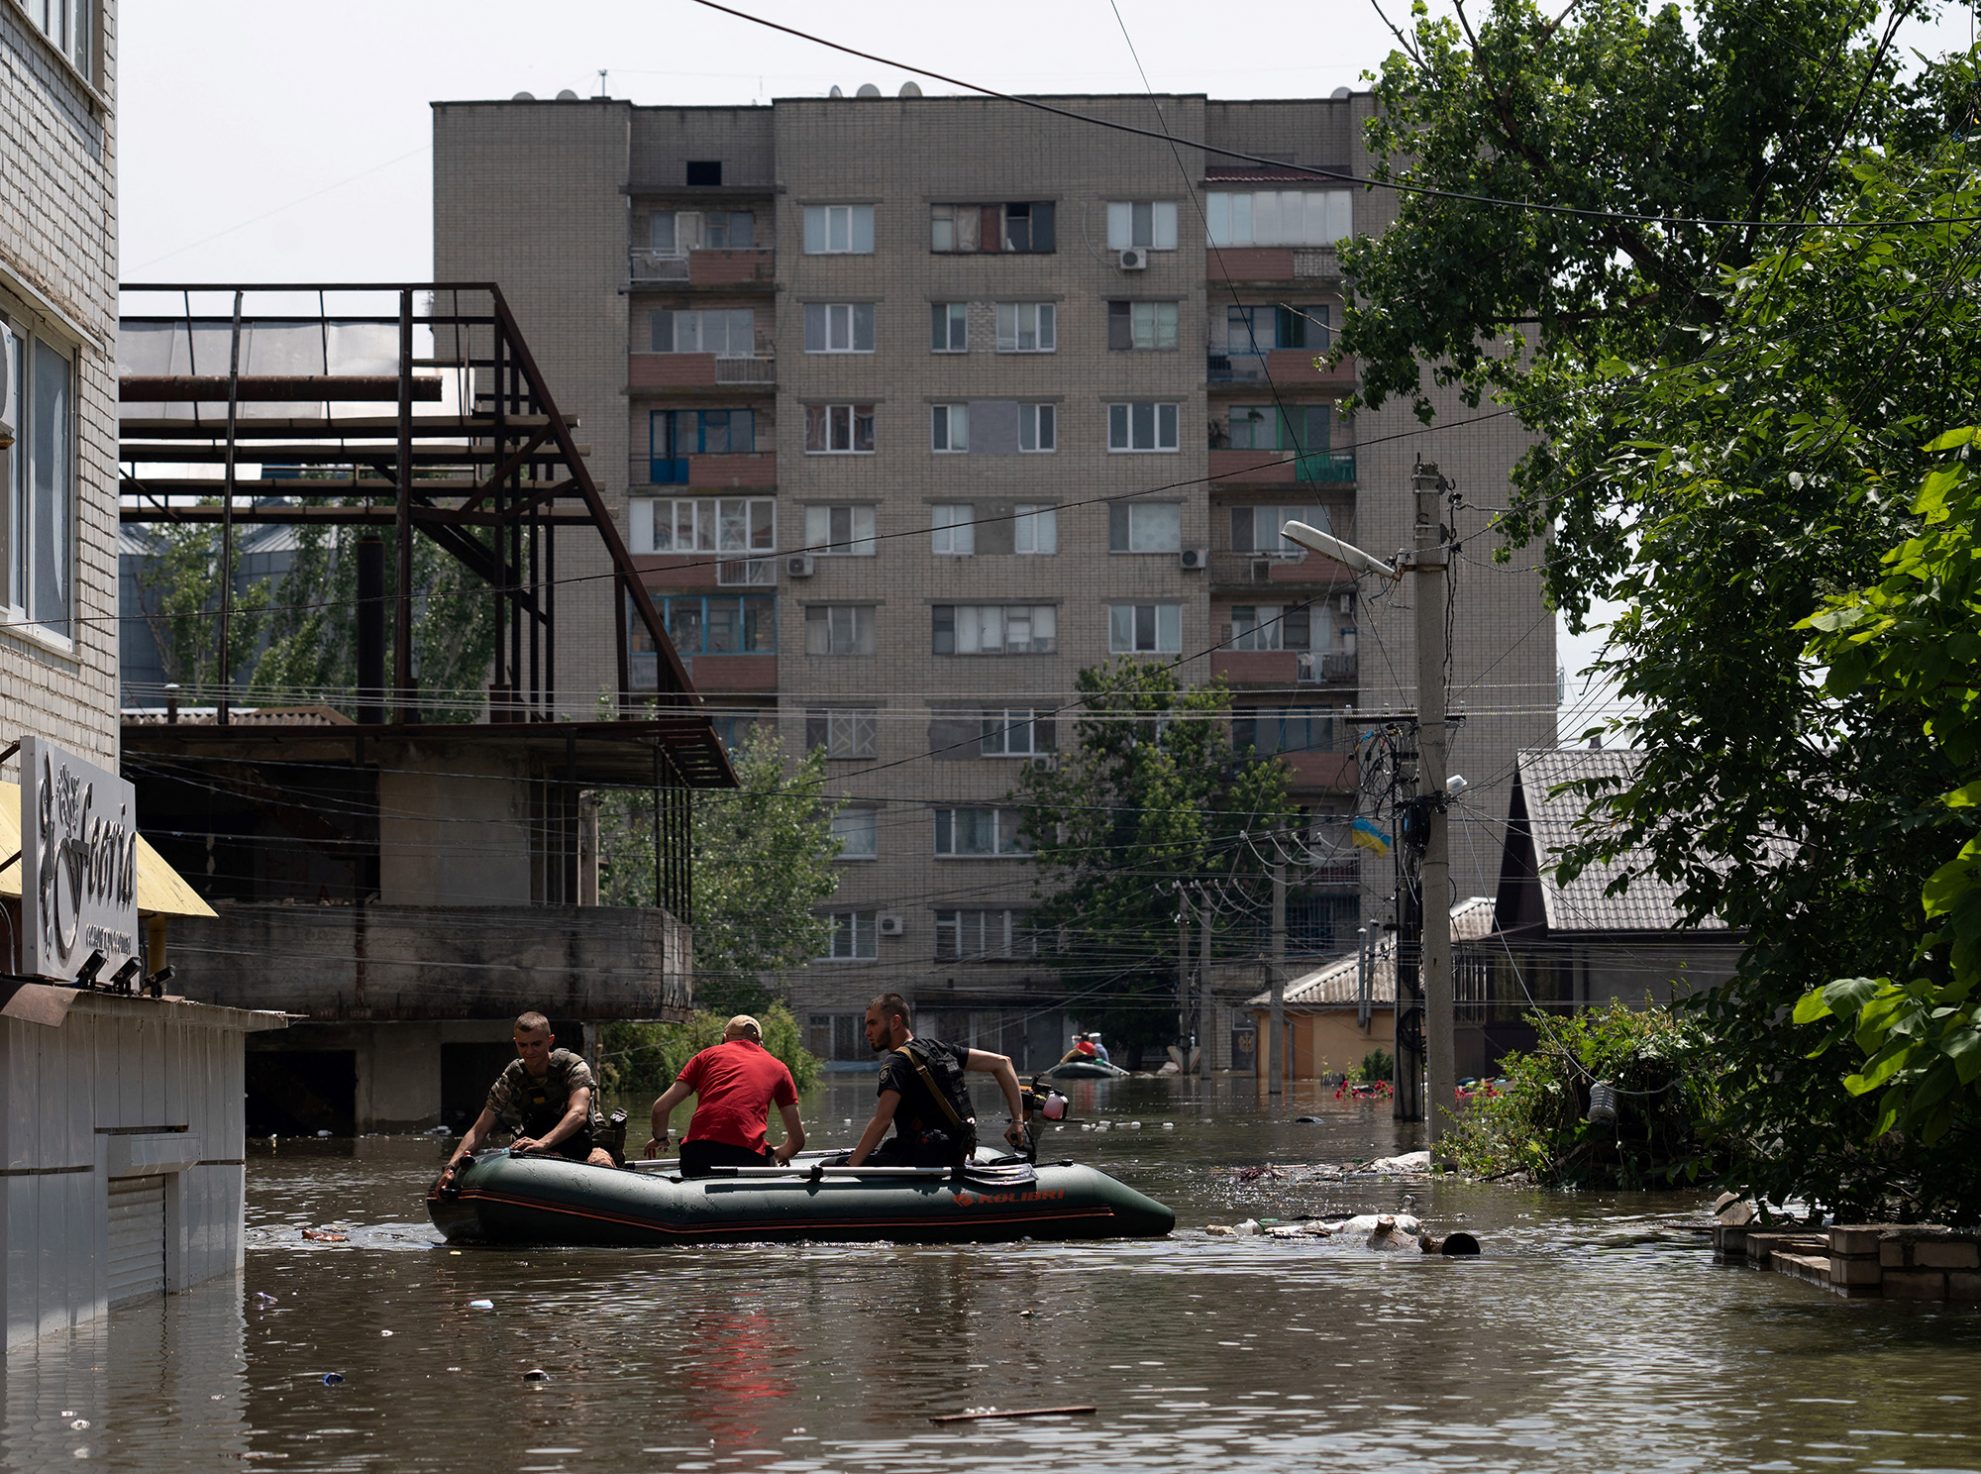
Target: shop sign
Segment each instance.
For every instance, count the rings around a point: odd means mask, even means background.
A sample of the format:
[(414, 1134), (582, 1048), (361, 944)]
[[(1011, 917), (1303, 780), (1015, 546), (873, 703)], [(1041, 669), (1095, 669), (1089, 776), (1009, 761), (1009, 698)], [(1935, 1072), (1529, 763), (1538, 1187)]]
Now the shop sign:
[(133, 784), (40, 738), (29, 736), (21, 741), (23, 974), (72, 982), (95, 950), (105, 954), (96, 976), (104, 982), (138, 952), (135, 799)]

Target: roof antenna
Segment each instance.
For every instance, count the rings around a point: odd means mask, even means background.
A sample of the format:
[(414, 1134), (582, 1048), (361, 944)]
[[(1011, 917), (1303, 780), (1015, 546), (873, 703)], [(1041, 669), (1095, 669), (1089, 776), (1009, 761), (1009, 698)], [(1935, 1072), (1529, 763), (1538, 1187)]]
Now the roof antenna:
[(607, 69), (598, 69), (599, 86), (597, 96), (602, 100), (609, 96), (607, 89)]

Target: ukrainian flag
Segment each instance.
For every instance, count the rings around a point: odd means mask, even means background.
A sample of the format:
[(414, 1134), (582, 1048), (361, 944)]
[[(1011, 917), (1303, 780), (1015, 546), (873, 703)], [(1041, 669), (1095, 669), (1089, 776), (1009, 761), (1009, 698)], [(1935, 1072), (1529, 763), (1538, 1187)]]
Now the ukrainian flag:
[(1351, 826), (1351, 841), (1356, 846), (1368, 849), (1380, 854), (1387, 854), (1393, 845), (1389, 835), (1368, 818), (1357, 816)]

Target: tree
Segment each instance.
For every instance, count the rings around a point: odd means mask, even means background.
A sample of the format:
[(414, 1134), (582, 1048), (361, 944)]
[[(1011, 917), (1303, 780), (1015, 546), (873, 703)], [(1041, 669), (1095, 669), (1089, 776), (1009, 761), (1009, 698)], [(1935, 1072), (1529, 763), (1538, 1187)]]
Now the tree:
[[(821, 956), (831, 937), (831, 923), (814, 912), (837, 889), (832, 864), (840, 849), (830, 824), (838, 804), (824, 795), (824, 752), (811, 751), (787, 774), (776, 729), (766, 722), (732, 756), (739, 784), (735, 790), (698, 790), (693, 794), (692, 840), (695, 997), (698, 1005), (717, 1013), (756, 1012), (778, 994), (777, 975)], [(655, 905), (652, 794), (625, 790), (604, 797), (600, 810), (602, 901), (615, 905)]]
[(217, 634), (223, 585), (232, 585), (229, 636), (231, 675), (237, 681), (254, 667), (257, 649), (269, 625), (270, 589), (262, 582), (243, 583), (240, 576), (241, 549), (237, 537), (231, 567), (221, 573), (222, 529), (211, 523), (162, 523), (150, 529), (144, 538), (149, 554), (137, 564), (138, 612), (152, 636), (166, 681), (177, 684), (201, 702), (222, 685)]
[[(1177, 930), (1182, 888), (1203, 884), (1213, 905), (1258, 913), (1269, 864), (1244, 835), (1282, 829), (1292, 818), (1284, 766), (1234, 751), (1229, 733), (1230, 695), (1221, 682), (1185, 690), (1168, 668), (1124, 659), (1078, 674), (1079, 713), (1056, 768), (1030, 768), (1022, 779), (1023, 833), (1035, 854), (1041, 938), (1061, 938), (1055, 957), (1074, 1015), (1134, 1048), (1173, 1039)], [(1244, 955), (1257, 956), (1257, 934), (1246, 933)]]

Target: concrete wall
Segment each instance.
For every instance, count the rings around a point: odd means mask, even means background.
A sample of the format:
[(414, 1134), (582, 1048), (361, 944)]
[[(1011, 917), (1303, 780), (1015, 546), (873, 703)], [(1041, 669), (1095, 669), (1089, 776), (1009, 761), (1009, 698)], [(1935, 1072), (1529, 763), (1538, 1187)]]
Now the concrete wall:
[(480, 744), (445, 747), (424, 745), (408, 749), (403, 761), (378, 776), (380, 897), (386, 905), (445, 906), (527, 906), (532, 900), (531, 792), (524, 758), (507, 759)]
[(282, 1026), (278, 1017), (193, 1005), (36, 989), (69, 1007), (57, 1025), (0, 1016), (0, 1315), (8, 1346), (85, 1323), (106, 1312), (107, 1185), (114, 1176), (166, 1175), (167, 1285), (174, 1291), (238, 1269), (242, 1261), (243, 1185), (242, 1087), (244, 1033)]
[(73, 563), (69, 573), (70, 609), (82, 622), (60, 631), (0, 621), (0, 725), (9, 739), (33, 732), (114, 768), (117, 756), (117, 449), (115, 369), (117, 224), (115, 181), (116, 0), (99, 0), (100, 30), (94, 83), (85, 80), (15, 5), (0, 5), (0, 155), (5, 161), (4, 208), (0, 208), (0, 315), (75, 354), (76, 488)]

